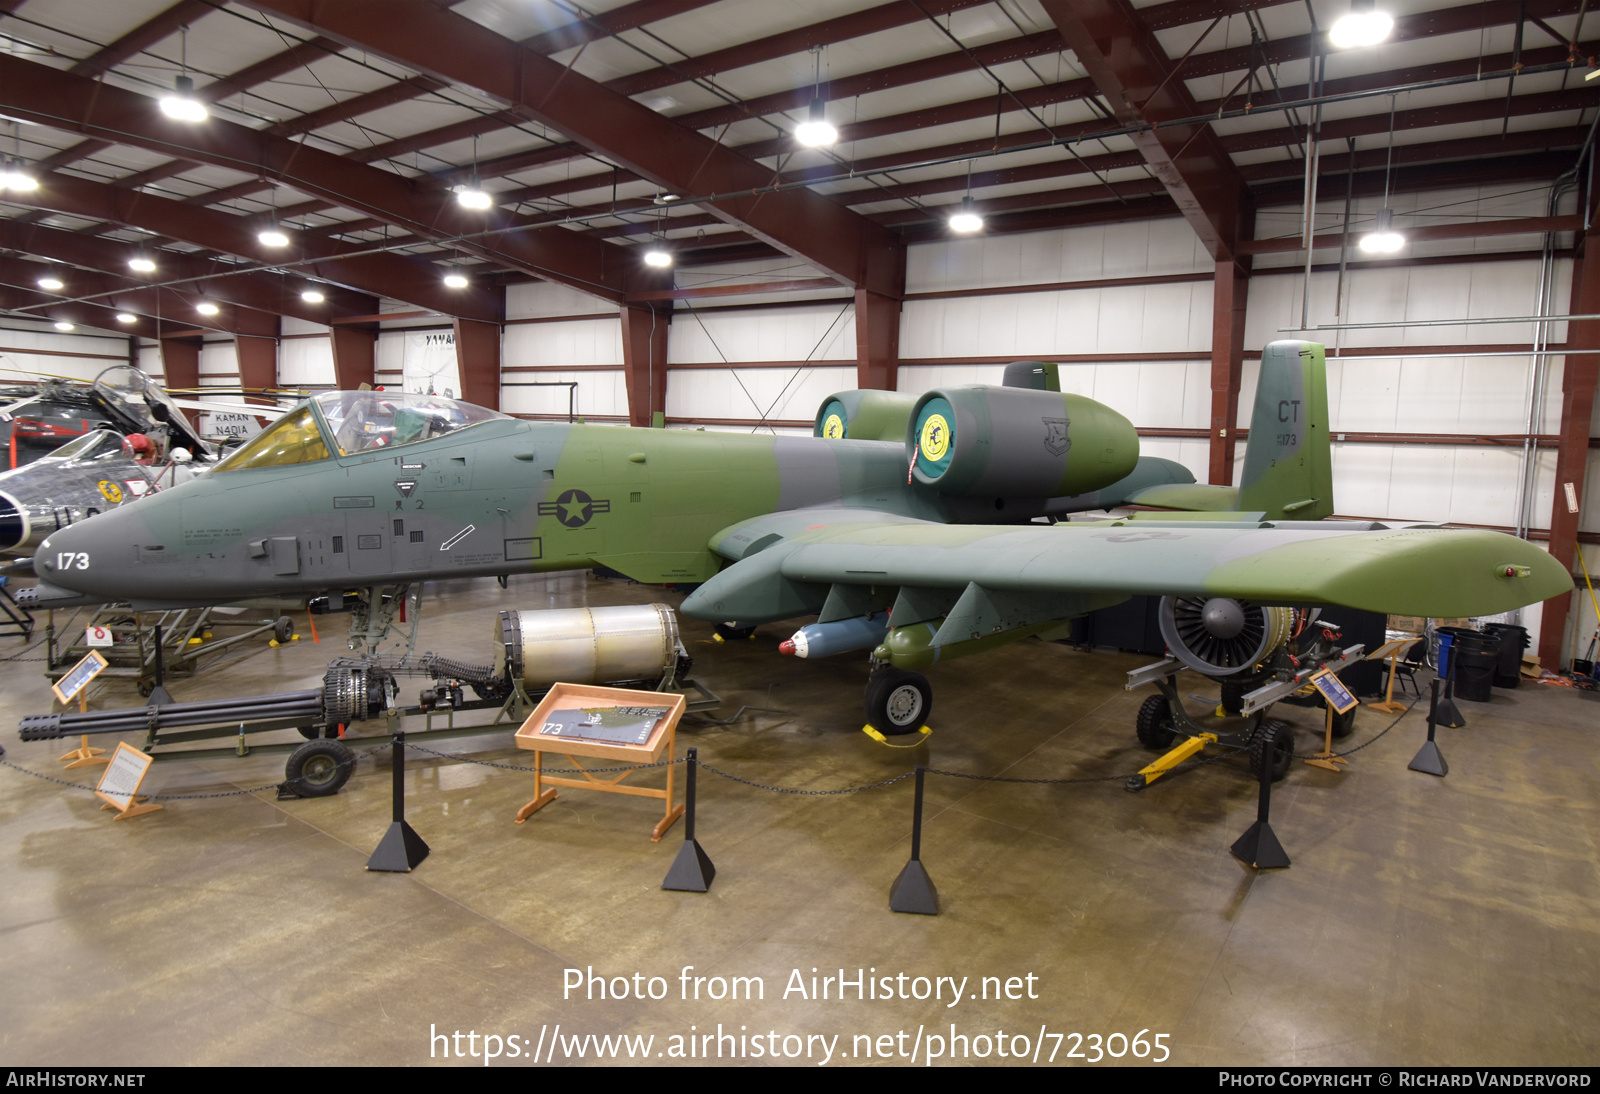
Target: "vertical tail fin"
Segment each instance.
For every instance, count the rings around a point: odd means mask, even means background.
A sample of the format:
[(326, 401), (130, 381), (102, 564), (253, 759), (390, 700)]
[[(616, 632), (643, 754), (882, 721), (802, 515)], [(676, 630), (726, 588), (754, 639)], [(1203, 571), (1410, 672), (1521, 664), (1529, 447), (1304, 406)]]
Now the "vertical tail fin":
[(1267, 519), (1321, 519), (1334, 513), (1324, 346), (1296, 339), (1271, 342), (1263, 350), (1259, 380), (1250, 425), (1237, 508), (1245, 512), (1263, 511)]

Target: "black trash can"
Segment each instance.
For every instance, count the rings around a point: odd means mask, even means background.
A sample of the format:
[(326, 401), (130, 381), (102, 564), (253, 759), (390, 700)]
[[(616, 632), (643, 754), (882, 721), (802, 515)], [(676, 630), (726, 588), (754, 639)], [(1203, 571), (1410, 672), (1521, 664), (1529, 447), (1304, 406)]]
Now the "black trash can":
[(1499, 656), (1492, 686), (1508, 689), (1515, 688), (1520, 684), (1522, 656), (1530, 641), (1528, 631), (1523, 627), (1507, 624), (1487, 624), (1484, 631), (1498, 642)]
[(1460, 629), (1452, 637), (1451, 656), (1455, 679), (1454, 695), (1456, 699), (1478, 702), (1487, 702), (1491, 700), (1493, 680), (1500, 657), (1499, 643), (1493, 637), (1477, 631)]

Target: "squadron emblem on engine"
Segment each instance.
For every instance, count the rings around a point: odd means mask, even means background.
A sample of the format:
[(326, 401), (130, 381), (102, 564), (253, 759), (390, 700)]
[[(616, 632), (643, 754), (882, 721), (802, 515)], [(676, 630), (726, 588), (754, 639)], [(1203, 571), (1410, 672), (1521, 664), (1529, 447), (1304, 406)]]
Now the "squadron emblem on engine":
[(1044, 442), (1045, 449), (1053, 456), (1060, 456), (1066, 453), (1071, 447), (1071, 442), (1068, 434), (1069, 418), (1043, 418), (1042, 420), (1046, 428), (1046, 436)]

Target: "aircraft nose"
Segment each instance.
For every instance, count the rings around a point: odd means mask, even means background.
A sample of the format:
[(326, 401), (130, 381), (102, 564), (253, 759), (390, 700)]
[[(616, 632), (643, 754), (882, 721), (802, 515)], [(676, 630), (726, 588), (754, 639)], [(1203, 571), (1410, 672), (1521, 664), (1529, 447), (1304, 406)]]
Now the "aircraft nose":
[(95, 526), (105, 517), (98, 517), (93, 520), (55, 531), (40, 544), (35, 556), (35, 572), (48, 579), (50, 583), (80, 593), (105, 593), (103, 577), (116, 577), (112, 557), (116, 539)]

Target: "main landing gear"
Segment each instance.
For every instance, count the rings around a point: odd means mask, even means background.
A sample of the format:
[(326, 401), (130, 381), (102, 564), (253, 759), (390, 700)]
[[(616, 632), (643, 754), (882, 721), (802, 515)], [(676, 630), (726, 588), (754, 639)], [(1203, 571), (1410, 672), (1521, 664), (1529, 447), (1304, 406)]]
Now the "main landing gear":
[(874, 673), (869, 679), (866, 691), (866, 715), (868, 724), (886, 736), (916, 733), (923, 729), (931, 714), (933, 699), (931, 685), (923, 674), (914, 671), (885, 667)]

